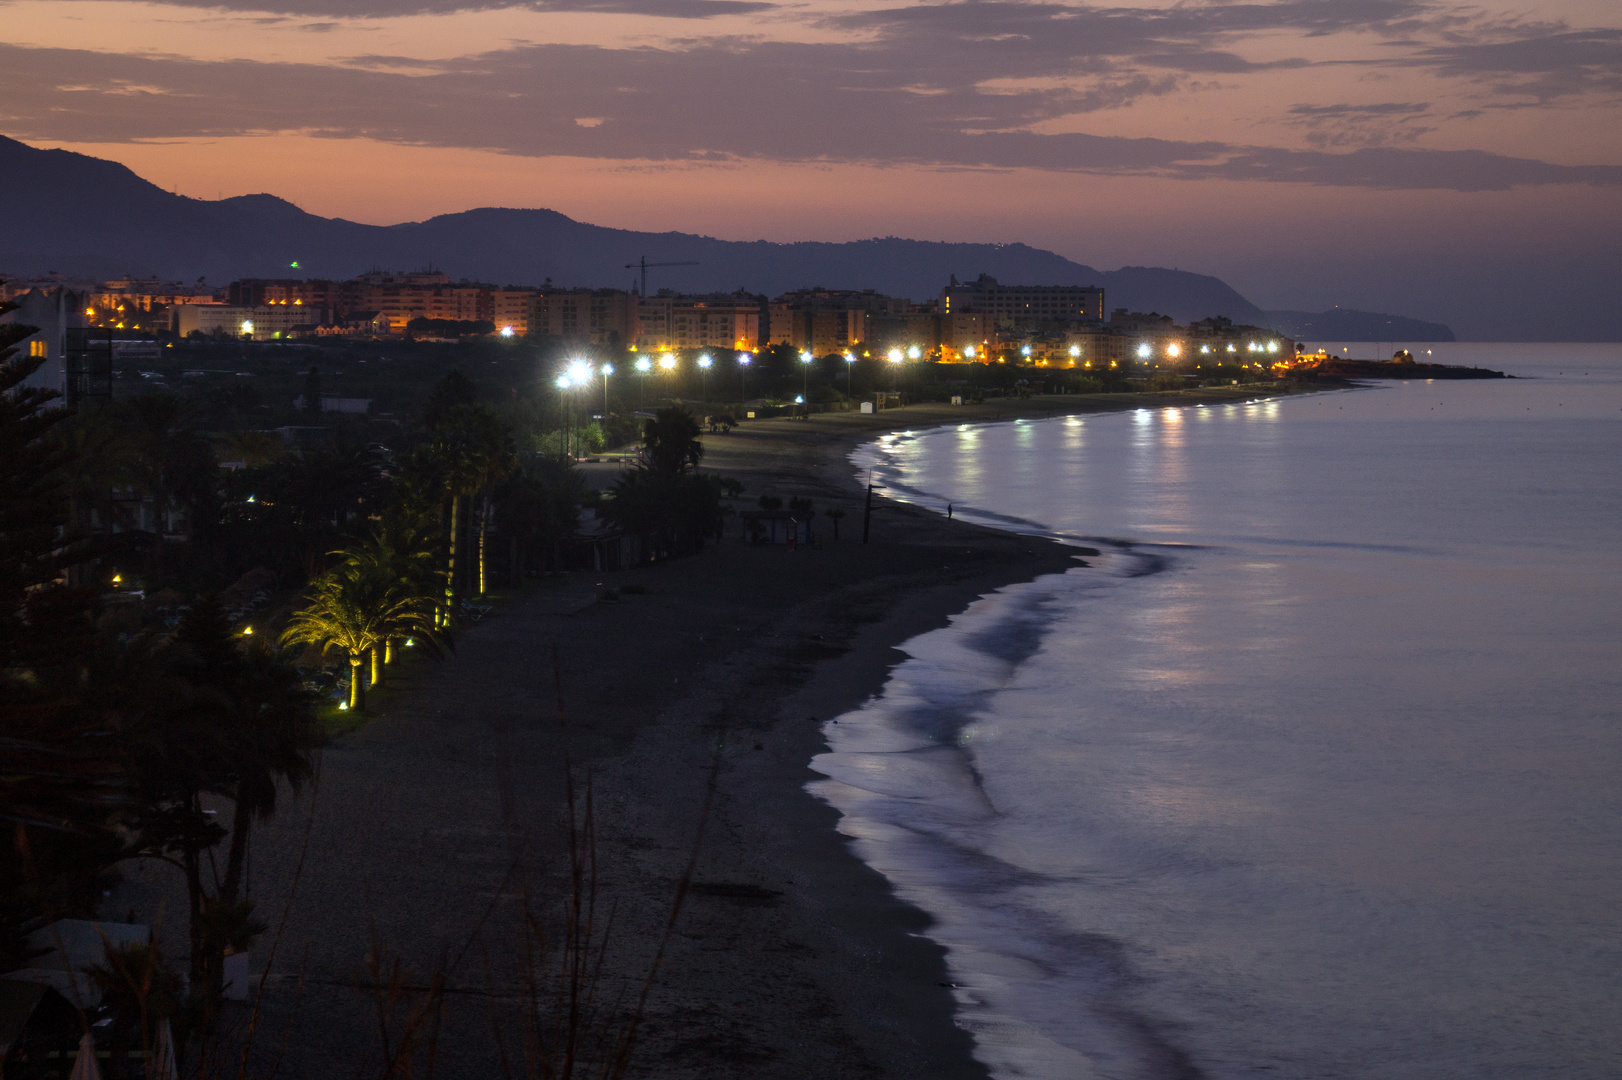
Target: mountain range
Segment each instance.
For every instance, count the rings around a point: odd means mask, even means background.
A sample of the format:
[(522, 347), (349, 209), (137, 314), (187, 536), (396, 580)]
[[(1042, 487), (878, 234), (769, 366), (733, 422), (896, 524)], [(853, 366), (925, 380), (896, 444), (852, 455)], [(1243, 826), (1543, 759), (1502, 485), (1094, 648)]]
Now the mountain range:
[[(62, 150), (43, 150), (0, 136), (0, 204), (10, 208), (0, 240), (0, 270), (30, 276), (55, 271), (69, 277), (151, 277), (221, 283), (244, 277), (348, 278), (371, 269), (403, 270), (434, 266), (455, 278), (503, 284), (630, 287), (637, 276), (630, 263), (694, 262), (698, 265), (653, 268), (648, 285), (690, 292), (746, 290), (773, 295), (800, 287), (866, 288), (919, 300), (935, 296), (952, 275), (966, 280), (988, 273), (1006, 284), (1102, 285), (1108, 307), (1167, 313), (1180, 323), (1221, 314), (1241, 323), (1270, 325), (1269, 315), (1217, 277), (1170, 269), (1132, 266), (1105, 272), (1025, 244), (944, 243), (887, 237), (841, 243), (730, 241), (680, 232), (648, 233), (586, 224), (551, 210), (484, 208), (386, 227), (314, 215), (268, 193), (205, 201), (170, 193), (115, 162)], [(1390, 337), (1382, 324), (1366, 340)]]

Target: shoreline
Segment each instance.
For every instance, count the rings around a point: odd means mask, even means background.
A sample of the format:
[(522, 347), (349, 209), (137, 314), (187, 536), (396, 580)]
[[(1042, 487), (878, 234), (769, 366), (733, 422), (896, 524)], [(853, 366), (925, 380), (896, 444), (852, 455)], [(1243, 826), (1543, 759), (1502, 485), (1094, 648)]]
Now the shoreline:
[[(859, 858), (838, 826), (842, 815), (806, 788), (819, 778), (809, 762), (828, 748), (820, 726), (882, 692), (907, 640), (945, 626), (977, 599), (1008, 585), (1072, 569), (1081, 555), (1057, 539), (951, 519), (918, 504), (877, 496), (873, 542), (939, 551), (945, 562), (922, 569), (915, 580), (870, 580), (866, 599), (883, 604), (882, 618), (824, 610), (851, 596), (829, 598), (780, 629), (782, 636), (808, 638), (842, 653), (815, 662), (799, 686), (786, 693), (751, 751), (738, 740), (740, 756), (766, 751), (764, 763), (729, 765), (721, 784), (720, 829), (709, 832), (699, 882), (762, 888), (780, 896), (728, 915), (733, 932), (758, 942), (775, 936), (813, 942), (800, 965), (846, 1015), (845, 1031), (864, 1051), (877, 1076), (988, 1078), (989, 1072), (973, 1055), (973, 1036), (956, 1022), (959, 1009), (947, 979), (945, 948), (927, 938), (930, 916), (897, 897), (889, 881)], [(1254, 400), (1255, 387), (1233, 391), (1144, 395), (1110, 401), (1056, 398), (999, 401), (992, 408), (936, 406), (877, 414), (823, 414), (807, 420), (751, 421), (729, 437), (707, 437), (705, 467), (744, 479), (751, 495), (760, 483), (800, 482), (783, 493), (806, 494), (809, 486), (859, 501), (864, 491), (846, 458), (851, 450), (888, 432), (940, 426)], [(649, 741), (614, 771), (643, 811), (669, 796), (667, 787), (654, 794), (641, 778), (676, 749), (670, 723), (730, 714), (723, 692), (650, 728)], [(662, 992), (674, 998), (704, 993), (715, 980), (736, 980), (741, 973), (708, 966), (700, 973), (661, 974)], [(848, 1066), (820, 1073), (803, 1057), (785, 1075), (856, 1075)], [(843, 543), (859, 543), (859, 510), (849, 508)], [(786, 442), (811, 449), (810, 459), (791, 467)], [(655, 1076), (688, 1074), (658, 1069)], [(756, 1068), (750, 1076), (778, 1075)]]
[[(267, 987), (260, 1025), (288, 1035), (280, 1076), (364, 1075), (377, 1037), (376, 1004), (356, 990), (374, 939), (419, 977), (474, 940), (473, 958), (451, 972), (438, 1051), (439, 1076), (500, 1076), (492, 1022), (515, 1052), (523, 994), (515, 960), (523, 891), (549, 916), (567, 893), (564, 753), (593, 792), (600, 901), (616, 911), (602, 993), (607, 1001), (635, 1001), (688, 859), (715, 753), (722, 765), (692, 888), (650, 998), (630, 1074), (674, 1078), (985, 1077), (948, 987), (943, 949), (923, 935), (930, 921), (853, 853), (833, 809), (806, 790), (812, 758), (826, 748), (820, 725), (883, 689), (901, 642), (943, 625), (988, 591), (1075, 566), (1076, 550), (1056, 541), (950, 519), (914, 504), (876, 497), (872, 544), (860, 543), (861, 486), (846, 458), (853, 447), (890, 430), (1254, 399), (1287, 389), (1240, 388), (1151, 394), (1063, 396), (747, 422), (727, 436), (705, 436), (705, 467), (742, 480), (747, 501), (768, 492), (846, 508), (839, 542), (823, 517), (820, 548), (748, 547), (735, 534), (697, 556), (614, 573), (576, 572), (523, 591), (461, 637), (455, 658), (409, 672), (388, 706), (326, 748), (307, 859)], [(277, 920), (299, 859), (312, 799), (305, 794), (259, 832), (252, 871), (260, 911)], [(176, 905), (160, 871), (144, 867), (114, 894), (107, 910), (132, 908), (156, 922)], [(594, 603), (599, 586), (643, 585), (617, 604)], [(254, 950), (255, 973), (267, 959), (269, 934)]]

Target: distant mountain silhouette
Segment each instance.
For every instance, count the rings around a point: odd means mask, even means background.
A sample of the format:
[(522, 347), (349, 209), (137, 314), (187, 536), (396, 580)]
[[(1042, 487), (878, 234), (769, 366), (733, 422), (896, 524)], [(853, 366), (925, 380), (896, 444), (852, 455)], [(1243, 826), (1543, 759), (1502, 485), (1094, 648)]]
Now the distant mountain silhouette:
[(0, 136), (0, 205), (6, 208), (6, 226), (0, 233), (0, 271), (32, 275), (54, 270), (71, 277), (149, 276), (190, 282), (200, 276), (217, 285), (242, 277), (348, 278), (373, 268), (404, 270), (434, 265), (454, 277), (499, 284), (630, 287), (635, 276), (623, 266), (645, 255), (649, 262), (696, 260), (700, 265), (657, 269), (648, 285), (693, 292), (745, 289), (772, 295), (798, 287), (865, 288), (920, 300), (936, 296), (951, 274), (967, 280), (985, 272), (1008, 284), (1103, 285), (1108, 307), (1165, 313), (1182, 322), (1220, 314), (1242, 323), (1267, 325), (1268, 315), (1216, 277), (1154, 267), (1131, 267), (1105, 272), (1023, 244), (956, 244), (885, 237), (845, 243), (734, 242), (678, 232), (648, 233), (584, 224), (551, 210), (485, 208), (387, 227), (314, 216), (268, 193), (204, 201), (166, 192), (118, 163), (61, 150), (40, 150)]
[(1457, 339), (1449, 326), (1399, 316), (1341, 308), (1335, 308), (1328, 311), (1316, 313), (1288, 310), (1270, 311), (1265, 313), (1276, 330), (1298, 341), (1424, 342), (1452, 342)]

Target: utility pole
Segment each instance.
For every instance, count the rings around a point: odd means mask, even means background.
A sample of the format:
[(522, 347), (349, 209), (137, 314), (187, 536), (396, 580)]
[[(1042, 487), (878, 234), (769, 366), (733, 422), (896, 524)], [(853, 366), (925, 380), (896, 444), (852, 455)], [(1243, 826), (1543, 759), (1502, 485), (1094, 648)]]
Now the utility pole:
[(869, 538), (872, 507), (873, 486), (870, 473), (870, 479), (866, 489), (863, 526), (862, 543), (867, 545)]

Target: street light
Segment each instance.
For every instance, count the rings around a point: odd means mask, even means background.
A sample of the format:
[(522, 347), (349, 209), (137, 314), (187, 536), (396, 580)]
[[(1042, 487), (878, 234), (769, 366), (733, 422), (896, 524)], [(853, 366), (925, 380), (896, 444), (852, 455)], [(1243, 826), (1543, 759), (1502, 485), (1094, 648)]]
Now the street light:
[(976, 356), (976, 348), (972, 344), (965, 347), (962, 354), (967, 358), (972, 359)]
[(708, 354), (704, 354), (699, 357), (697, 364), (701, 371), (701, 403), (707, 406), (707, 373), (713, 362), (711, 358)]
[(645, 391), (646, 377), (652, 368), (652, 360), (646, 356), (641, 356), (635, 362), (635, 368), (642, 377), (639, 381), (639, 387), (638, 406), (641, 407), (645, 402)]
[(661, 370), (668, 374), (674, 376), (677, 368), (677, 359), (673, 354), (668, 352), (661, 356), (659, 363)]
[(809, 351), (802, 351), (800, 355), (800, 360), (802, 364), (803, 382), (803, 388), (802, 399), (808, 396), (808, 385), (809, 367), (812, 363), (814, 358)]
[(736, 357), (740, 372), (741, 399), (745, 405), (747, 401), (747, 370), (753, 358), (749, 352), (743, 352)]
[(567, 394), (573, 383), (571, 376), (566, 372), (556, 377), (555, 384), (563, 396), (563, 404), (565, 416), (565, 456), (569, 456), (570, 451), (572, 412)]
[(600, 370), (603, 380), (604, 400), (603, 421), (605, 433), (609, 410), (608, 382), (609, 376), (613, 374), (615, 369), (611, 363), (604, 363)]
[(909, 349), (907, 354), (909, 359), (918, 360), (921, 356), (921, 350), (917, 345), (913, 345)]
[(843, 357), (847, 365), (847, 397), (853, 397), (853, 370), (856, 359), (851, 352), (846, 351)]

